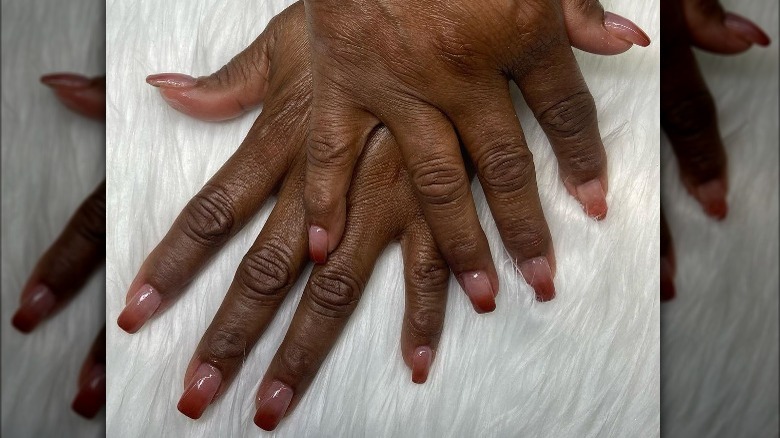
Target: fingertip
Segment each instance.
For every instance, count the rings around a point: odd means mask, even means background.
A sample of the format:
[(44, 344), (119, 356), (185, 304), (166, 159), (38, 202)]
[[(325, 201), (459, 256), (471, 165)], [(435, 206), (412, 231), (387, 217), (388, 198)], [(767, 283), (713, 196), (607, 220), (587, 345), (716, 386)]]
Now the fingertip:
[(633, 45), (637, 45), (642, 47), (646, 47), (650, 45), (651, 41), (647, 34), (637, 25), (630, 20), (617, 14), (610, 12), (604, 12), (604, 26), (609, 34), (629, 43)]
[(743, 17), (728, 11), (725, 15), (723, 23), (725, 27), (745, 40), (751, 43), (757, 44), (764, 47), (769, 45), (771, 41), (768, 35), (757, 25), (751, 21)]

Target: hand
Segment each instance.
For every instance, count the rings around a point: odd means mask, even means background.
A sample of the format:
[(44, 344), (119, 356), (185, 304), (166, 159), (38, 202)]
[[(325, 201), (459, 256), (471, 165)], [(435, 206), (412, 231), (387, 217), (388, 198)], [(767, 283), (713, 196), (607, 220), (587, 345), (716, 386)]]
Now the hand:
[[(29, 333), (41, 323), (66, 306), (79, 291), (94, 272), (105, 261), (105, 182), (102, 182), (97, 188), (80, 206), (58, 238), (39, 260), (22, 291), (19, 308), (12, 318), (12, 325), (23, 333)], [(105, 120), (105, 77), (91, 79), (71, 74), (54, 74), (45, 76), (41, 79), (43, 83), (53, 88), (59, 100), (73, 111), (97, 120)], [(86, 359), (79, 378), (79, 392), (72, 403), (72, 409), (84, 417), (93, 418), (105, 403), (105, 329), (97, 337), (90, 353)]]
[[(662, 23), (664, 36), (661, 54), (661, 117), (662, 127), (669, 139), (680, 166), (680, 177), (687, 190), (701, 205), (706, 214), (717, 220), (723, 220), (729, 211), (726, 197), (728, 189), (727, 157), (719, 131), (715, 103), (704, 81), (693, 53), (692, 45), (717, 53), (732, 54), (746, 51), (755, 44), (766, 46), (770, 42), (768, 36), (758, 27), (746, 19), (725, 11), (716, 0), (662, 0), (661, 5)], [(666, 301), (674, 297), (675, 260), (671, 234), (662, 218), (661, 272), (661, 298)]]
[[(170, 306), (214, 254), (258, 212), (277, 186), (279, 198), (265, 226), (241, 263), (222, 304), (198, 346), (184, 376), (185, 389), (177, 408), (195, 420), (227, 389), (308, 262), (303, 200), (306, 131), (311, 99), (311, 81), (303, 4), (298, 2), (274, 18), (262, 35), (216, 74), (196, 79), (172, 74), (155, 75), (148, 78), (173, 108), (201, 119), (233, 118), (263, 102), (265, 107), (239, 149), (188, 204), (163, 239), (144, 262), (127, 295), (127, 306), (118, 317), (119, 327), (133, 334), (152, 317)], [(449, 273), (433, 242), (391, 136), (384, 127), (374, 133), (356, 170), (343, 242), (326, 263), (314, 268), (285, 339), (259, 387), (255, 423), (270, 431), (298, 403), (356, 307), (377, 258), (389, 243), (399, 239), (403, 250), (407, 296), (401, 343), (403, 359), (412, 370), (412, 381), (425, 382), (442, 330)]]
[(355, 165), (371, 132), (384, 123), (397, 140), (416, 193), (436, 241), (452, 271), (470, 298), (495, 295), (499, 287), (495, 266), (474, 205), (461, 147), (473, 162), (506, 249), (541, 302), (554, 298), (555, 259), (550, 235), (537, 192), (534, 165), (510, 97), (508, 80), (514, 80), (543, 128), (559, 160), (560, 175), (568, 191), (581, 202), (587, 214), (599, 220), (607, 216), (607, 159), (598, 128), (595, 106), (571, 50), (570, 44), (599, 53), (620, 53), (635, 44), (649, 45), (648, 37), (633, 23), (612, 13), (604, 13), (598, 1), (507, 0), (417, 0), (305, 0), (309, 32), (313, 42), (313, 109), (308, 144), (305, 197), (311, 258), (321, 264), (339, 244), (347, 211), (346, 195)]

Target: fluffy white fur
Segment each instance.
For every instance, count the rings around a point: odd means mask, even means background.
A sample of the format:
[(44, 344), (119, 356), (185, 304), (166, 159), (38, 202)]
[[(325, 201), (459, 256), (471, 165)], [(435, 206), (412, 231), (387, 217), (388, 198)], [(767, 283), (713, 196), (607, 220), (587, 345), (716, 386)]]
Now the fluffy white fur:
[(38, 258), (60, 233), (68, 219), (85, 197), (92, 192), (104, 175), (105, 144), (103, 124), (83, 118), (67, 110), (38, 79), (43, 74), (59, 71), (70, 71), (97, 75), (105, 72), (104, 5), (94, 0), (70, 1), (45, 0), (35, 2), (2, 0), (2, 320), (2, 437), (98, 437), (104, 435), (105, 416), (101, 415), (93, 421), (85, 420), (71, 411), (69, 406), (77, 391), (78, 372), (95, 336), (103, 324), (105, 299), (104, 272), (100, 271), (67, 309), (29, 335), (21, 335), (10, 326), (10, 319), (18, 305), (20, 291)]

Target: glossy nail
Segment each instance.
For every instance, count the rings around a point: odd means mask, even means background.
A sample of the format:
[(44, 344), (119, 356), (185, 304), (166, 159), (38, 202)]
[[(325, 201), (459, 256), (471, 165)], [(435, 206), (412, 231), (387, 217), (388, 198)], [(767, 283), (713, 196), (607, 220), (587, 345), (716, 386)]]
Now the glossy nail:
[(29, 333), (44, 319), (49, 315), (56, 305), (56, 298), (49, 288), (44, 285), (37, 285), (22, 303), (12, 319), (12, 325), (20, 331), (24, 333)]
[(609, 12), (604, 12), (604, 25), (607, 31), (612, 35), (627, 42), (644, 47), (648, 46), (652, 41), (640, 27), (631, 21), (619, 15)]
[(309, 245), (310, 257), (316, 264), (322, 264), (326, 262), (328, 254), (328, 234), (326, 230), (320, 227), (312, 225), (309, 230)]
[(155, 312), (161, 304), (161, 298), (158, 292), (151, 286), (145, 283), (129, 301), (124, 309), (120, 314), (117, 321), (119, 327), (131, 334), (137, 332), (148, 320)]
[(267, 431), (271, 431), (275, 429), (285, 414), (293, 397), (294, 393), (290, 387), (279, 381), (273, 381), (265, 392), (258, 400), (258, 408), (254, 420), (255, 424), (259, 427)]
[(472, 305), (477, 313), (486, 313), (491, 312), (496, 309), (495, 298), (495, 293), (492, 288), (490, 281), (486, 273), (481, 271), (463, 273), (460, 277), (460, 282), (462, 287), (471, 301)]
[(176, 73), (163, 73), (161, 74), (157, 74), (151, 75), (146, 78), (146, 82), (150, 85), (160, 88), (189, 88), (194, 87), (197, 83), (197, 79), (188, 75)]
[(203, 363), (197, 369), (191, 380), (189, 385), (178, 402), (177, 409), (183, 414), (192, 419), (199, 419), (205, 410), (212, 402), (222, 382), (222, 376), (220, 371), (212, 365)]
[(537, 300), (541, 302), (549, 301), (555, 298), (555, 289), (550, 266), (547, 258), (542, 256), (527, 260), (520, 265), (519, 269), (526, 282), (534, 289)]
[(725, 183), (721, 180), (714, 180), (696, 187), (695, 196), (702, 206), (707, 215), (719, 220), (724, 219), (728, 213), (728, 205), (726, 199), (727, 190)]
[(660, 264), (660, 299), (663, 301), (667, 301), (672, 299), (676, 296), (676, 291), (674, 283), (674, 267), (668, 258), (662, 256)]
[(588, 182), (582, 184), (576, 187), (576, 191), (577, 197), (587, 215), (597, 220), (602, 220), (606, 217), (608, 209), (605, 192), (601, 183), (597, 178)]
[(59, 73), (42, 76), (40, 80), (42, 83), (52, 88), (59, 89), (80, 89), (87, 88), (91, 85), (92, 81), (91, 79), (81, 75), (66, 73)]
[(412, 359), (412, 380), (414, 383), (421, 384), (426, 383), (433, 355), (432, 350), (426, 346), (421, 346), (414, 351)]
[(724, 24), (727, 28), (741, 36), (744, 39), (750, 42), (763, 46), (769, 45), (771, 41), (767, 34), (759, 27), (751, 21), (738, 15), (729, 12), (725, 14)]
[(73, 411), (86, 418), (94, 418), (105, 404), (106, 390), (106, 386), (105, 382), (106, 376), (106, 370), (104, 364), (94, 364), (85, 381), (80, 388), (71, 405)]

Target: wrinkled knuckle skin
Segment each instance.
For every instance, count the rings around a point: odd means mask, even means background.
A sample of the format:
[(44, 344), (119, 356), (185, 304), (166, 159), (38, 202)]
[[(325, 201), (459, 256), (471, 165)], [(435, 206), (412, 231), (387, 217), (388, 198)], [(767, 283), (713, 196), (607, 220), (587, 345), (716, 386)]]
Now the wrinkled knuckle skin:
[(606, 155), (597, 149), (584, 144), (577, 144), (565, 152), (562, 165), (569, 171), (568, 173), (575, 175), (581, 180), (586, 181), (598, 177), (603, 169), (606, 165)]
[(289, 344), (280, 351), (279, 364), (284, 374), (296, 381), (304, 380), (316, 371), (319, 362), (316, 358), (315, 354), (303, 346), (293, 343)]
[(208, 357), (217, 360), (227, 360), (241, 358), (245, 357), (248, 352), (248, 343), (243, 334), (224, 329), (217, 329), (210, 333), (206, 342), (207, 351)]
[(524, 189), (530, 181), (535, 179), (535, 168), (532, 153), (525, 147), (520, 139), (507, 138), (490, 145), (480, 164), (480, 181), (485, 185), (487, 189), (495, 193), (513, 193)]
[(700, 91), (689, 95), (677, 96), (673, 99), (662, 99), (662, 125), (669, 136), (684, 140), (695, 140), (704, 135), (709, 134), (716, 125), (716, 116), (714, 100), (707, 91)]
[(350, 159), (350, 145), (337, 135), (314, 132), (310, 132), (307, 143), (307, 158), (309, 164), (318, 168), (329, 169), (340, 169), (346, 166)]
[(454, 204), (463, 199), (468, 189), (465, 182), (466, 180), (465, 172), (456, 165), (435, 158), (422, 163), (412, 170), (412, 180), (416, 187), (422, 202), (426, 204), (438, 206), (444, 206)]
[(506, 223), (502, 234), (506, 247), (527, 257), (532, 257), (545, 254), (548, 248), (550, 239), (546, 224), (543, 219), (527, 218), (520, 218), (511, 220)]
[(415, 263), (410, 270), (409, 280), (414, 288), (424, 294), (435, 296), (442, 296), (442, 291), (446, 290), (449, 279), (449, 269), (446, 263), (440, 259), (435, 260), (426, 260), (422, 262)]
[(444, 320), (445, 316), (443, 311), (438, 309), (418, 309), (407, 316), (408, 327), (413, 337), (427, 339), (435, 339), (439, 337), (443, 330)]
[(93, 194), (83, 203), (79, 210), (79, 218), (77, 222), (77, 232), (88, 241), (93, 243), (101, 247), (105, 251), (106, 217), (106, 203), (105, 192), (101, 191)]
[(338, 319), (348, 317), (356, 307), (362, 288), (361, 282), (354, 278), (347, 268), (331, 265), (325, 268), (312, 278), (309, 290), (309, 303), (313, 312), (326, 317)]
[(541, 124), (549, 134), (561, 139), (577, 139), (582, 137), (587, 134), (587, 130), (593, 126), (596, 119), (595, 104), (591, 94), (585, 91), (581, 91), (573, 94), (554, 104), (542, 112), (538, 118)]
[(432, 40), (433, 47), (433, 51), (452, 71), (460, 73), (474, 73), (476, 61), (481, 60), (482, 56), (473, 37), (464, 34), (463, 31), (450, 23), (444, 23), (437, 31)]
[(442, 242), (441, 247), (442, 253), (448, 256), (450, 261), (450, 266), (455, 273), (459, 274), (463, 272), (462, 265), (465, 262), (470, 261), (477, 252), (479, 248), (478, 241), (478, 233), (474, 230), (457, 230)]
[(240, 291), (251, 301), (262, 305), (269, 304), (277, 304), (282, 301), (286, 292), (291, 286), (293, 281), (292, 250), (284, 243), (276, 241), (267, 244), (257, 251), (247, 254), (244, 258), (239, 269), (238, 278), (241, 286)]
[(221, 245), (229, 238), (234, 226), (235, 218), (232, 202), (225, 192), (218, 188), (207, 186), (191, 200), (185, 208), (182, 224), (183, 232), (192, 240), (205, 247), (216, 247)]
[(307, 179), (305, 187), (305, 197), (304, 202), (306, 211), (310, 216), (319, 217), (329, 217), (333, 212), (338, 204), (336, 196), (333, 192), (322, 187), (318, 182)]

